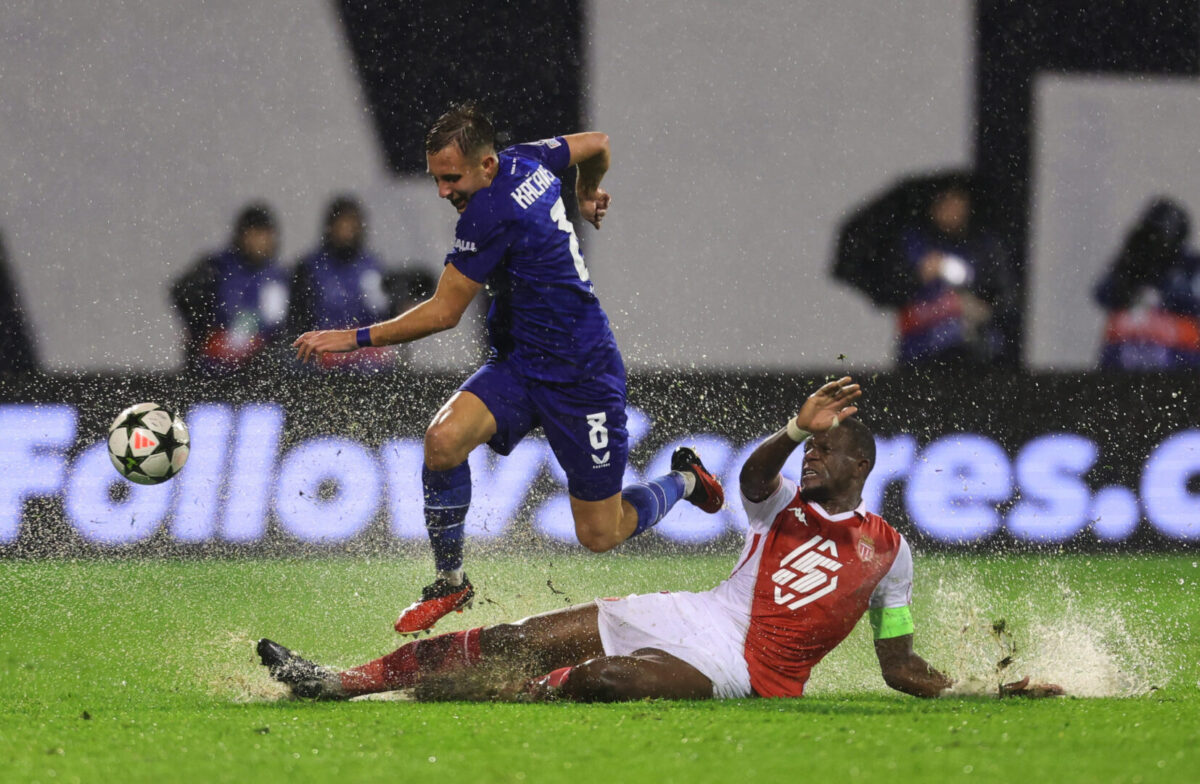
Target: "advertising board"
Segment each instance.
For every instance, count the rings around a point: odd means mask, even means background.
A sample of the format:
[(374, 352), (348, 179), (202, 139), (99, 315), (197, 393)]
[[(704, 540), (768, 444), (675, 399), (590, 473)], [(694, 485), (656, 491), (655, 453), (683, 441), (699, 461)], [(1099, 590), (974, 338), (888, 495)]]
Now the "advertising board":
[[(265, 547), (332, 549), (369, 538), (377, 544), (425, 541), (420, 482), (423, 425), (457, 379), (288, 378), (267, 390), (222, 381), (225, 400), (212, 395), (215, 384), (202, 385), (205, 399), (181, 402), (177, 389), (190, 387), (170, 379), (60, 379), (12, 394), (0, 407), (0, 547), (6, 553), (207, 547), (252, 551)], [(1090, 550), (1185, 546), (1200, 541), (1200, 421), (1188, 409), (1196, 381), (1169, 377), (1001, 377), (968, 382), (878, 375), (869, 384), (860, 415), (876, 430), (878, 458), (863, 499), (915, 540), (938, 548), (1061, 545)], [(684, 503), (658, 525), (653, 539), (678, 546), (699, 546), (739, 538), (747, 523), (736, 491), (738, 470), (759, 439), (781, 425), (817, 378), (659, 374), (631, 379), (629, 483), (665, 472), (677, 444), (693, 444), (730, 491), (726, 509), (709, 516)], [(473, 497), (467, 536), (502, 544), (513, 539), (575, 544), (563, 475), (544, 439), (535, 433), (503, 459), (482, 448), (471, 454)], [(192, 451), (183, 473), (165, 484), (147, 487), (128, 484), (115, 473), (105, 450), (105, 418), (134, 400), (156, 398), (181, 412), (191, 429)], [(798, 449), (784, 472), (797, 476), (802, 451)]]

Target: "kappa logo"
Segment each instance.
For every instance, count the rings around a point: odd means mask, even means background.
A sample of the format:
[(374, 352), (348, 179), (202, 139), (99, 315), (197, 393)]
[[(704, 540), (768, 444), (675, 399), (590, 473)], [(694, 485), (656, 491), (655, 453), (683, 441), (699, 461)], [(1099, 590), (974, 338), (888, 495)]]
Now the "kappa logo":
[(801, 507), (796, 507), (791, 510), (799, 522), (805, 525), (807, 525), (806, 515)]
[(836, 543), (817, 534), (781, 559), (780, 567), (771, 577), (775, 584), (774, 599), (776, 604), (795, 610), (819, 599), (835, 590), (838, 584), (837, 575), (830, 576), (844, 566), (836, 559), (838, 555)]

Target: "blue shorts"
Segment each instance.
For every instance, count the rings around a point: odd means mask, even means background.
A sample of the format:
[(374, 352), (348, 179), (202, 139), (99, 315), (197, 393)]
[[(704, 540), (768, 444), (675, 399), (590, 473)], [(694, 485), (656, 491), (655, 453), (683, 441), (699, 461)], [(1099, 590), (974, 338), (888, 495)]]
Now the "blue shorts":
[(621, 491), (628, 455), (628, 436), (626, 428), (626, 390), (624, 365), (618, 353), (608, 368), (592, 377), (573, 383), (546, 382), (521, 376), (511, 362), (501, 359), (491, 359), (460, 386), (460, 390), (470, 392), (480, 398), (496, 420), (497, 432), (487, 443), (497, 454), (506, 455), (535, 427), (541, 426), (558, 462), (567, 475), (569, 494), (580, 501), (597, 501), (611, 497)]

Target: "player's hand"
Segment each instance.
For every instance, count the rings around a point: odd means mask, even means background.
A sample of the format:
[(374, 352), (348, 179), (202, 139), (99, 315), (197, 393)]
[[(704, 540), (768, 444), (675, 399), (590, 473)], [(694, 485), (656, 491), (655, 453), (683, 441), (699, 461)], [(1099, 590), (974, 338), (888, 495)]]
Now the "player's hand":
[(611, 203), (611, 196), (601, 188), (596, 188), (593, 194), (577, 193), (577, 197), (581, 216), (588, 222), (599, 229)]
[(862, 395), (860, 386), (852, 382), (851, 377), (847, 376), (823, 385), (806, 400), (796, 417), (796, 423), (798, 427), (811, 433), (825, 432), (837, 426), (843, 420), (857, 412), (857, 407), (850, 404)]
[(1066, 693), (1062, 687), (1056, 684), (1044, 683), (1030, 683), (1030, 679), (1028, 675), (1022, 680), (1001, 685), (999, 689), (1000, 698), (1009, 697), (1042, 698), (1062, 696)]
[(310, 358), (315, 359), (322, 354), (333, 352), (337, 353), (355, 350), (357, 346), (355, 330), (347, 329), (343, 330), (331, 330), (311, 331), (303, 334), (293, 342), (292, 347), (297, 348), (297, 358), (302, 362), (307, 362)]

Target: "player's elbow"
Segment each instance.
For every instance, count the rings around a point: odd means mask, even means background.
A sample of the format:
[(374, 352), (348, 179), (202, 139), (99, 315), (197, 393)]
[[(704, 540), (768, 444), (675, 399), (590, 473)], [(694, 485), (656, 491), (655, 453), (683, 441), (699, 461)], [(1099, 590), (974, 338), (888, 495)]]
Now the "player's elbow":
[(587, 132), (570, 137), (569, 142), (572, 163), (582, 166), (585, 170), (594, 172), (598, 168), (601, 173), (607, 168), (610, 157), (610, 145), (609, 136), (602, 132)]
[(459, 323), (461, 319), (461, 313), (448, 312), (441, 315), (439, 319), (435, 322), (435, 327), (437, 331), (443, 331), (455, 328)]

